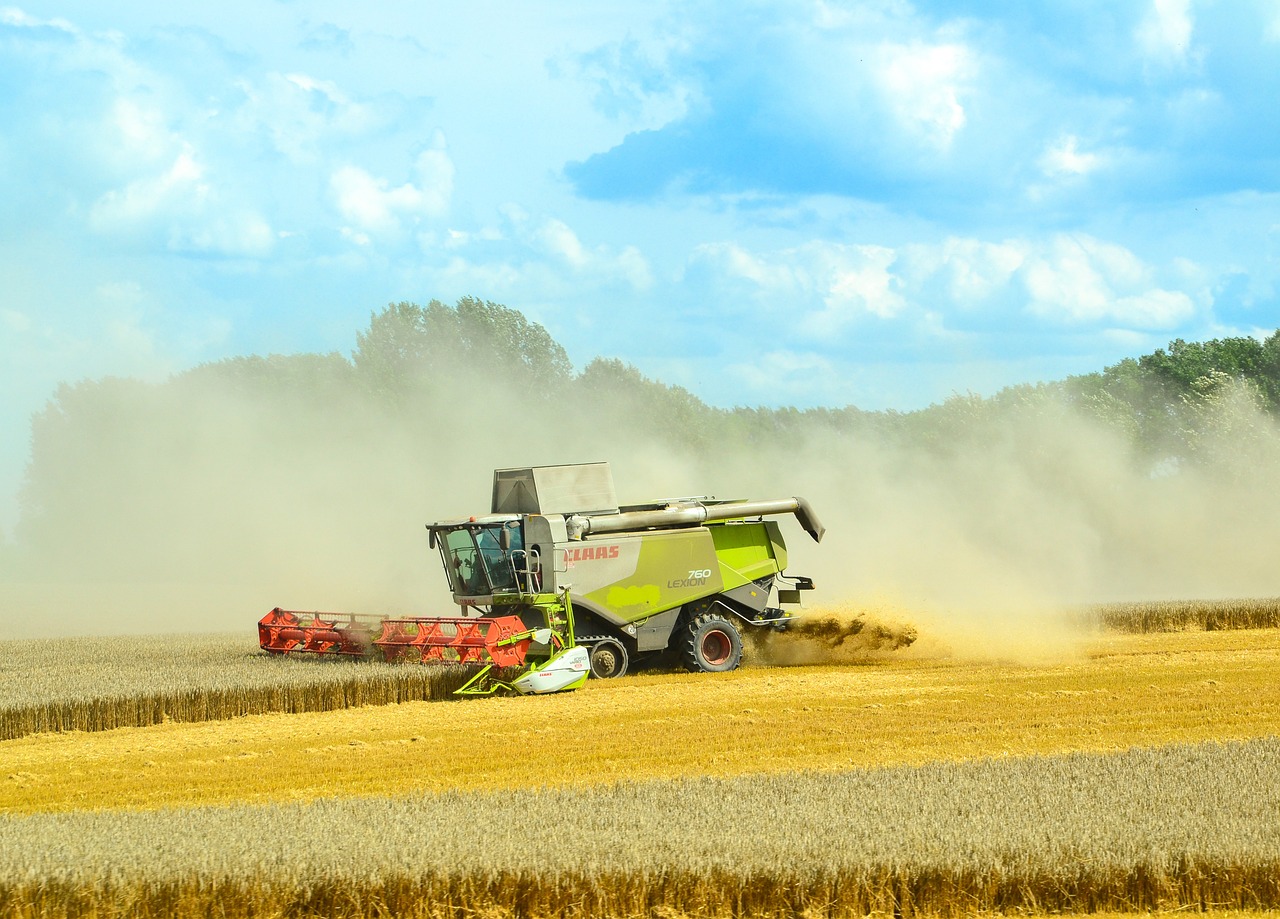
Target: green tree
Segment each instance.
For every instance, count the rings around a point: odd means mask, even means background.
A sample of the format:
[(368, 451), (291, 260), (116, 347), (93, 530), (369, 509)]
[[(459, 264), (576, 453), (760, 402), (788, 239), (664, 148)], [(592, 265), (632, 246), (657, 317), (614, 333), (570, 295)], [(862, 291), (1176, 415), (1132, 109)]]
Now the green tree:
[(218, 388), (257, 399), (271, 398), (295, 405), (324, 405), (335, 399), (347, 397), (354, 389), (354, 366), (336, 351), (326, 354), (304, 353), (300, 354), (236, 357), (200, 365), (173, 378), (172, 382), (179, 389), (198, 388), (205, 391)]
[(416, 304), (403, 301), (391, 304), (380, 312), (372, 313), (368, 330), (357, 334), (357, 347), (353, 355), (353, 361), (363, 383), (373, 393), (388, 400), (399, 401), (411, 390), (416, 390), (429, 375), (430, 365), (429, 355), (430, 337), (427, 333), (425, 311)]
[(1280, 329), (1265, 339), (1261, 347), (1258, 375), (1255, 381), (1261, 389), (1268, 407), (1272, 412), (1280, 414)]
[(666, 384), (647, 378), (634, 366), (614, 358), (595, 358), (573, 382), (574, 403), (586, 411), (586, 417), (608, 423), (617, 430), (630, 430), (648, 438), (668, 442), (690, 452), (704, 453), (722, 441), (730, 413), (707, 405), (685, 388)]
[(1264, 397), (1259, 386), (1251, 380), (1214, 370), (1193, 381), (1188, 392), (1181, 397), (1183, 423), (1180, 431), (1187, 457), (1203, 465), (1212, 466), (1237, 479), (1260, 469), (1274, 468), (1259, 460), (1277, 445), (1273, 427), (1264, 412)]
[(367, 388), (391, 402), (417, 401), (457, 387), (459, 377), (481, 378), (496, 382), (501, 388), (516, 392), (532, 390), (545, 394), (564, 386), (572, 377), (572, 366), (565, 351), (540, 324), (531, 322), (518, 311), (502, 305), (465, 296), (453, 308), (433, 299), (425, 308), (409, 302), (392, 303), (381, 312), (372, 314), (368, 330), (357, 334), (357, 347), (352, 359)]
[[(547, 387), (558, 387), (571, 379), (573, 368), (564, 349), (540, 324), (530, 322), (518, 311), (502, 305), (465, 296), (459, 300), (453, 313), (458, 339), (467, 358), (496, 371), (514, 370), (529, 384)], [(438, 303), (434, 314), (446, 322), (449, 318), (447, 309)]]
[(1139, 366), (1147, 377), (1162, 387), (1172, 400), (1192, 392), (1193, 384), (1211, 374), (1220, 373), (1241, 379), (1256, 380), (1263, 376), (1264, 358), (1264, 345), (1254, 338), (1246, 337), (1225, 338), (1199, 343), (1176, 339), (1169, 344), (1168, 349), (1160, 349), (1139, 359)]

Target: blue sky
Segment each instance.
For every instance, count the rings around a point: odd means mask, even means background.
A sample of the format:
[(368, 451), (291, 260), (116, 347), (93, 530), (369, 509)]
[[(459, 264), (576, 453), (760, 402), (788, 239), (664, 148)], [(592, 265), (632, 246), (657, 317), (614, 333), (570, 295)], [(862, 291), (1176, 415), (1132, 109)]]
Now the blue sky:
[(1280, 8), (1268, 0), (1102, 2), (590, 3), (246, 2), (166, 5), (73, 0), (0, 7), (0, 527), (12, 524), (31, 418), (61, 382), (114, 374), (156, 379), (201, 362), (246, 353), (351, 350), (370, 313), (390, 301), (477, 296), (509, 304), (549, 328), (580, 368), (595, 355), (621, 358), (714, 404), (915, 408), (951, 394), (1085, 372), (1181, 338), (1268, 333), (1280, 325), (1276, 286), (1280, 265)]

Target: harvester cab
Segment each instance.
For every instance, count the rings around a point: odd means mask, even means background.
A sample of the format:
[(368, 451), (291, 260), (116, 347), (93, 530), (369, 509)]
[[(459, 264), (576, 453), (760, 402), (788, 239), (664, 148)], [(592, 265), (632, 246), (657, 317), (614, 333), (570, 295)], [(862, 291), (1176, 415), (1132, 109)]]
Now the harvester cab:
[(389, 660), (484, 664), (484, 668), (460, 693), (487, 693), (503, 687), (522, 692), (548, 692), (577, 687), (590, 675), (601, 679), (621, 676), (634, 664), (666, 656), (693, 671), (735, 670), (743, 656), (743, 629), (784, 630), (811, 579), (784, 574), (788, 554), (777, 517), (791, 515), (816, 542), (825, 532), (806, 500), (797, 497), (760, 501), (677, 498), (625, 506), (618, 503), (608, 463), (496, 469), (490, 514), (428, 524), (430, 546), (439, 550), (459, 617), (383, 619), (377, 631), (358, 617), (274, 611), (260, 623), (263, 647), (271, 651), (307, 650), (351, 654), (377, 649)]
[(480, 599), (511, 592), (540, 593), (538, 559), (531, 559), (524, 547), (524, 528), (519, 517), (505, 516), (501, 517), (470, 518), (464, 523), (435, 524), (430, 527), (430, 546), (441, 550), (446, 574), (455, 599), (465, 607)]

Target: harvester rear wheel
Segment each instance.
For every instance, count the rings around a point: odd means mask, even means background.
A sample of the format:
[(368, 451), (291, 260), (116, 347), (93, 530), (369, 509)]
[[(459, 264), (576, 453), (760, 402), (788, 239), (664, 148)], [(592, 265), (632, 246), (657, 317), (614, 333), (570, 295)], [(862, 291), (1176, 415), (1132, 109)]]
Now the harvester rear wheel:
[(740, 664), (742, 656), (742, 640), (737, 628), (733, 623), (721, 616), (711, 613), (705, 613), (695, 617), (689, 622), (680, 646), (681, 655), (685, 668), (692, 671), (723, 672), (736, 669)]
[(590, 662), (591, 674), (594, 678), (603, 679), (614, 678), (622, 676), (626, 673), (628, 665), (628, 657), (625, 647), (619, 642), (612, 639), (606, 639), (595, 644), (590, 650)]

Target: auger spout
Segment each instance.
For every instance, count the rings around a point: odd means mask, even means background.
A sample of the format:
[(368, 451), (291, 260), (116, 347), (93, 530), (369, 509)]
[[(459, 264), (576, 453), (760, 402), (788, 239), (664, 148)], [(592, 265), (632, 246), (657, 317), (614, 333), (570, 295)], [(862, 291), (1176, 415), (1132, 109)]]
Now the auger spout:
[(597, 534), (679, 527), (697, 526), (710, 521), (732, 520), (793, 513), (802, 527), (816, 542), (820, 542), (825, 531), (808, 502), (800, 496), (782, 499), (704, 504), (697, 501), (674, 502), (664, 508), (597, 515), (573, 515), (566, 520), (570, 534), (581, 536)]

